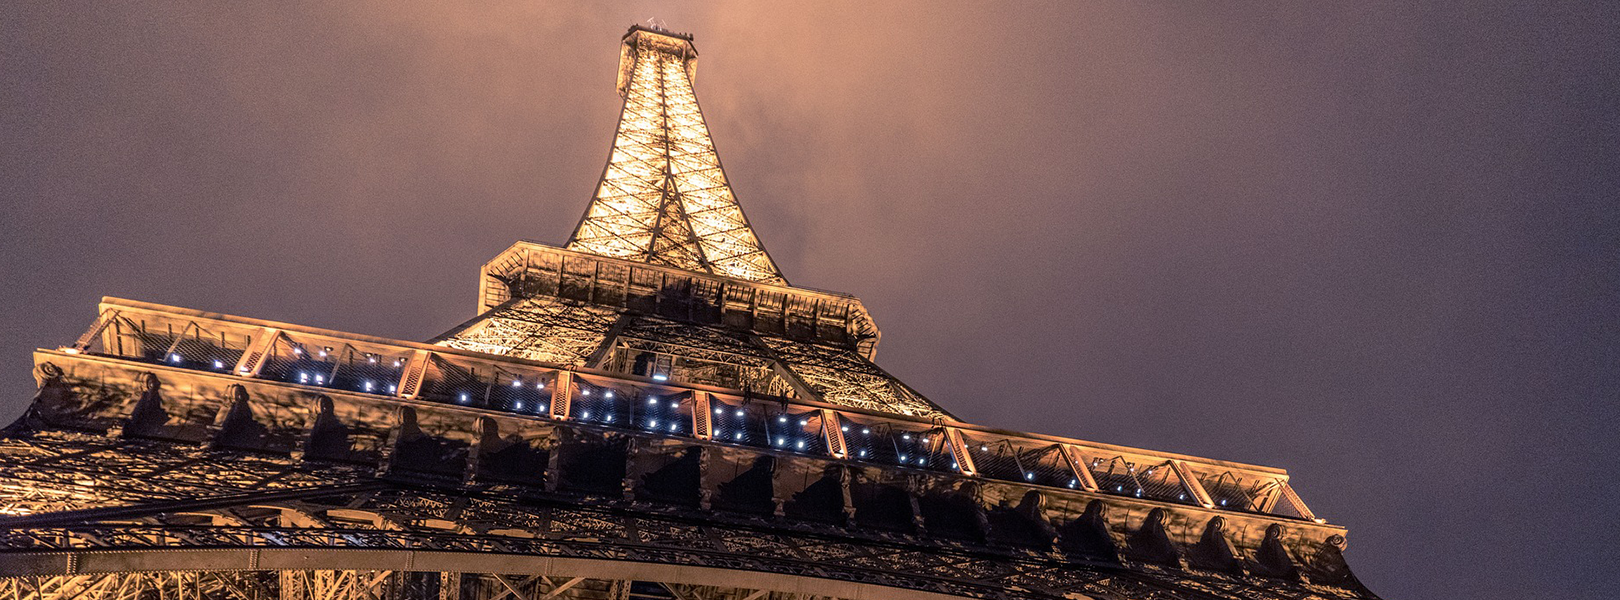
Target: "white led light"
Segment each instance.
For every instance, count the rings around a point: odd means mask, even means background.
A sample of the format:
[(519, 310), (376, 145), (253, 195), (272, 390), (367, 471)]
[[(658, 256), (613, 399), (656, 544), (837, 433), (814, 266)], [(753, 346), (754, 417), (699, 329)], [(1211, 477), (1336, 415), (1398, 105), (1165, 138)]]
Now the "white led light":
[(614, 392), (611, 390), (609, 390), (604, 392), (604, 397), (610, 399), (614, 397)]
[(376, 364), (377, 360), (376, 356), (372, 355), (368, 355), (368, 362), (372, 364)]
[(1028, 481), (1032, 481), (1035, 475), (1031, 472), (1026, 472), (1025, 475), (1025, 479)]
[(590, 391), (591, 390), (582, 388), (580, 392), (580, 395), (584, 396), (588, 396), (590, 395)]
[(522, 408), (522, 403), (520, 402), (515, 402), (514, 405), (514, 410), (521, 410)]
[(369, 380), (364, 382), (364, 387), (365, 391), (369, 392), (373, 390), (373, 383)]
[(586, 419), (590, 419), (591, 415), (590, 411), (584, 411), (582, 414), (582, 418)]
[(299, 377), (300, 383), (308, 383), (308, 377), (307, 373), (300, 372)]
[(674, 422), (672, 422), (669, 427), (669, 431), (674, 432), (678, 431), (678, 423)]
[(804, 449), (805, 447), (805, 442), (801, 440), (796, 442), (795, 446), (799, 449)]
[(661, 374), (656, 374), (652, 376), (652, 380), (659, 381), (668, 381), (668, 376)]
[(320, 375), (316, 375), (315, 378), (315, 383), (318, 384), (324, 384), (324, 376)]
[(224, 365), (223, 365), (222, 361), (216, 359), (216, 360), (213, 361), (213, 365), (215, 369), (223, 368)]
[(389, 393), (396, 393), (397, 391), (397, 385), (393, 384), (390, 384), (388, 390), (389, 388)]
[(923, 438), (920, 438), (920, 442), (923, 444), (929, 444), (929, 438), (925, 437), (921, 437)]
[(679, 406), (679, 402), (677, 401), (672, 401), (668, 404), (670, 404), (670, 408), (678, 408)]
[(858, 452), (858, 456), (863, 457), (867, 456), (867, 451), (863, 449)]
[(468, 400), (468, 395), (464, 392), (459, 394), (459, 400), (462, 402), (467, 402)]
[(783, 423), (787, 422), (788, 418), (785, 416), (779, 416), (778, 422), (783, 422)]
[(605, 418), (605, 422), (606, 422), (610, 423), (614, 421), (614, 416), (610, 414)]
[(536, 384), (536, 388), (539, 389), (543, 389), (546, 387), (545, 386), (544, 382), (537, 382)]
[(908, 459), (907, 455), (903, 454), (902, 453), (899, 457), (900, 461), (904, 462), (904, 461), (908, 460)]
[(911, 438), (910, 434), (903, 434), (902, 439), (904, 440), (908, 440), (908, 442)]
[(863, 435), (870, 434), (870, 429), (868, 428), (864, 428), (863, 427), (862, 432)]
[(841, 427), (842, 432), (849, 432), (850, 430), (849, 426), (845, 425)]
[(717, 415), (722, 415), (723, 413), (723, 409), (718, 407), (713, 409), (714, 414)]
[(651, 420), (650, 419), (649, 426), (651, 428), (656, 428), (659, 422), (655, 419)]
[(539, 405), (538, 404), (537, 411), (539, 412), (543, 412), (547, 410), (547, 405), (543, 403)]
[(801, 419), (797, 424), (801, 427), (806, 427), (808, 422), (807, 419)]
[(177, 364), (182, 361), (180, 355), (173, 353), (171, 353), (170, 357), (170, 361)]
[(745, 412), (741, 409), (737, 409), (734, 416), (741, 417), (745, 416)]
[(743, 434), (742, 432), (738, 432), (734, 435), (734, 439), (739, 440), (743, 439)]
[(648, 403), (650, 405), (657, 405), (658, 401), (656, 397), (652, 397), (654, 398), (649, 398)]
[(515, 388), (520, 387), (521, 387), (521, 381), (517, 379), (514, 379), (511, 384), (511, 386)]

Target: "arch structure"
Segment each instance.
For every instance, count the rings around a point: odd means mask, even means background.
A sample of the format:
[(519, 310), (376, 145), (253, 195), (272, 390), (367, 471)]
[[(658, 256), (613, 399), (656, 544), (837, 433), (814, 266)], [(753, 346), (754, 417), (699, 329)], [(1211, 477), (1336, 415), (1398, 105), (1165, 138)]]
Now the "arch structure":
[(34, 352), (37, 392), (23, 416), (0, 432), (0, 600), (671, 599), (675, 600), (896, 599), (1375, 600), (1344, 561), (1345, 529), (1313, 514), (1281, 469), (976, 425), (961, 421), (873, 363), (879, 331), (858, 298), (788, 285), (741, 216), (690, 88), (696, 53), (689, 36), (636, 26), (623, 38), (620, 88), (627, 101), (606, 175), (567, 249), (519, 242), (483, 267), (477, 317), (426, 344), (105, 297), (91, 326), (72, 344)]

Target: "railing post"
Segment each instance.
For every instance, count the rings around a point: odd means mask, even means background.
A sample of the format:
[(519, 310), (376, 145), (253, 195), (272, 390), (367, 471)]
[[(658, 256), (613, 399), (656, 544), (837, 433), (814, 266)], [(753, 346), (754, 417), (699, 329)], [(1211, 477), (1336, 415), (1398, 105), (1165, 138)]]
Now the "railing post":
[(1286, 482), (1282, 479), (1276, 479), (1269, 485), (1263, 489), (1263, 495), (1255, 504), (1254, 509), (1262, 513), (1271, 513), (1274, 509), (1279, 500), (1284, 494), (1280, 491)]
[(260, 339), (246, 348), (233, 369), (233, 373), (246, 377), (258, 377), (265, 363), (265, 358), (271, 350), (281, 334), (280, 330), (273, 328), (261, 328)]
[(821, 409), (821, 422), (826, 446), (830, 454), (838, 458), (847, 458), (848, 452), (841, 428), (841, 423), (838, 415), (835, 411), (828, 409)]
[(571, 418), (571, 403), (573, 383), (573, 375), (571, 371), (559, 371), (555, 380), (552, 391), (551, 410), (552, 417), (559, 420), (566, 420)]
[(1288, 502), (1301, 517), (1318, 522), (1322, 522), (1322, 520), (1317, 518), (1314, 514), (1292, 488), (1287, 482), (1281, 482), (1280, 486), (1281, 494), (1284, 500)]
[(160, 359), (163, 363), (169, 363), (173, 357), (176, 357), (175, 351), (184, 340), (186, 334), (194, 328), (201, 330), (200, 326), (194, 321), (189, 321), (171, 343), (165, 350)]
[(81, 335), (71, 348), (81, 352), (87, 351), (94, 342), (95, 337), (101, 334), (105, 329), (121, 312), (113, 308), (102, 312), (91, 328)]
[(958, 466), (958, 470), (964, 475), (977, 475), (977, 469), (971, 455), (966, 446), (965, 441), (959, 429), (952, 427), (946, 427), (946, 438), (951, 450), (952, 455)]
[(1089, 492), (1097, 492), (1099, 488), (1087, 464), (1078, 455), (1078, 448), (1068, 445), (1062, 445), (1062, 453), (1075, 478), (1078, 482), (1079, 489)]
[(415, 399), (419, 394), (426, 375), (426, 370), (431, 359), (432, 353), (424, 350), (415, 350), (401, 374), (401, 379), (397, 386), (397, 393), (399, 397), (406, 399)]
[(712, 417), (710, 396), (706, 392), (694, 390), (692, 394), (693, 403), (692, 416), (692, 434), (699, 439), (708, 440), (712, 438)]
[(1206, 508), (1215, 508), (1215, 504), (1209, 495), (1184, 461), (1176, 460), (1169, 460), (1170, 464), (1182, 482), (1185, 489), (1198, 503)]

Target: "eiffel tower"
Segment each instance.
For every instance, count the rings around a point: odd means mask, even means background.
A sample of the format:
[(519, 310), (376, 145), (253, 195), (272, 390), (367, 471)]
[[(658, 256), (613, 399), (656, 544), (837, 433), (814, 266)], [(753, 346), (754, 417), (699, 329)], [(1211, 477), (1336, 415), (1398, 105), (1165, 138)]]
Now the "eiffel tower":
[(1374, 599), (1344, 563), (1345, 530), (1313, 515), (1278, 469), (964, 423), (872, 362), (880, 331), (857, 297), (790, 286), (747, 223), (718, 158), (691, 86), (697, 54), (691, 36), (637, 25), (622, 38), (618, 90), (625, 101), (610, 159), (582, 220), (564, 248), (519, 242), (483, 265), (477, 317), (424, 344), (112, 298), (104, 299), (90, 328), (69, 346), (35, 351), (37, 394), (23, 416), (0, 435), (0, 597), (13, 600), (233, 598), (241, 600), (456, 599), (1059, 599)]

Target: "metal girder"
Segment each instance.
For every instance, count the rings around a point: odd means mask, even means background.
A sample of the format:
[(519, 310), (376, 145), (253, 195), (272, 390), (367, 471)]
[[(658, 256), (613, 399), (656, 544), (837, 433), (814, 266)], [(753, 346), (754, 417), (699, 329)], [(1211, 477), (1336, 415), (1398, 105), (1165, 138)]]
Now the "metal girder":
[[(58, 527), (5, 527), (9, 534), (0, 537), (0, 576), (63, 574), (126, 570), (334, 569), (520, 573), (572, 577), (616, 577), (696, 584), (713, 583), (716, 569), (725, 569), (727, 582), (780, 591), (836, 590), (851, 582), (883, 587), (883, 597), (902, 597), (899, 591), (981, 598), (1046, 598), (1050, 592), (1007, 593), (1008, 581), (1020, 581), (1020, 590), (1120, 590), (1118, 580), (1141, 579), (1182, 591), (1180, 580), (1209, 581), (1244, 593), (1209, 594), (1219, 599), (1298, 591), (1285, 580), (1233, 579), (1220, 573), (1194, 572), (1158, 573), (1058, 560), (991, 556), (936, 546), (917, 546), (875, 535), (858, 538), (824, 536), (809, 527), (797, 531), (760, 529), (755, 526), (693, 523), (667, 517), (569, 505), (520, 505), (484, 498), (465, 499), (422, 491), (392, 490), (313, 499), (299, 510), (332, 516), (294, 521), (266, 519), (251, 527), (187, 523), (187, 516), (153, 516), (145, 526), (118, 522)], [(1309, 587), (1325, 597), (1365, 598), (1349, 588)]]
[[(0, 496), (27, 488), (78, 482), (91, 504), (111, 507), (68, 514), (49, 514), (66, 508), (47, 497), (33, 506), (42, 515), (0, 518), (0, 575), (78, 575), (100, 570), (265, 569), (488, 573), (493, 563), (526, 565), (508, 572), (570, 578), (639, 579), (699, 585), (715, 582), (716, 571), (686, 579), (670, 579), (670, 569), (722, 570), (728, 584), (758, 575), (751, 589), (824, 595), (849, 582), (881, 587), (881, 597), (902, 597), (895, 590), (973, 598), (1052, 598), (1061, 593), (1107, 592), (1125, 598), (1143, 597), (1131, 585), (1175, 590), (1165, 598), (1285, 597), (1302, 589), (1286, 580), (1238, 578), (1219, 572), (1158, 573), (1151, 565), (1125, 567), (1050, 554), (942, 544), (908, 534), (828, 528), (821, 523), (708, 513), (686, 516), (648, 512), (639, 501), (599, 499), (582, 503), (567, 495), (545, 500), (526, 491), (527, 501), (514, 502), (501, 491), (476, 488), (446, 493), (404, 482), (379, 482), (369, 467), (317, 464), (135, 440), (95, 444), (96, 435), (42, 431), (27, 439), (10, 438), (0, 445), (0, 460), (25, 467), (0, 475)], [(290, 580), (300, 590), (357, 589), (378, 589), (376, 577)], [(1353, 587), (1313, 586), (1324, 597), (1365, 598)], [(602, 561), (620, 570), (609, 573), (581, 572), (575, 560)], [(147, 491), (148, 502), (103, 490), (103, 486)], [(300, 489), (311, 481), (357, 482), (361, 485)], [(1191, 594), (1188, 581), (1228, 591)], [(152, 495), (160, 486), (182, 490), (180, 495)], [(57, 479), (36, 479), (40, 469), (58, 471)], [(85, 453), (62, 451), (80, 444), (92, 444)], [(213, 492), (214, 500), (185, 497)], [(146, 487), (130, 484), (149, 475)]]
[(1213, 508), (1215, 503), (1199, 482), (1185, 462), (1178, 460), (1170, 460), (1170, 465), (1174, 469), (1184, 488), (1199, 504), (1208, 508)]
[[(5, 478), (17, 494), (6, 494), (6, 515), (24, 515), (88, 508), (133, 505), (158, 501), (179, 501), (327, 485), (340, 480), (334, 472), (310, 472), (292, 469), (285, 462), (259, 456), (203, 454), (159, 444), (149, 444), (146, 452), (130, 452), (96, 437), (65, 433), (37, 436), (28, 440), (7, 439), (6, 456), (15, 450), (56, 449), (56, 453), (34, 461), (19, 461), (8, 465)], [(79, 452), (60, 451), (81, 447), (87, 440), (91, 447)]]
[(357, 492), (374, 490), (386, 487), (380, 480), (335, 485), (318, 485), (305, 488), (294, 488), (270, 491), (256, 490), (240, 494), (212, 497), (190, 497), (129, 505), (43, 512), (22, 516), (0, 518), (0, 524), (10, 528), (35, 528), (68, 525), (80, 523), (113, 520), (128, 520), (165, 514), (253, 505), (327, 496), (351, 495)]
[[(553, 298), (537, 297), (510, 302), (481, 316), (477, 322), (437, 342), (442, 346), (562, 364), (584, 364), (611, 359), (614, 345), (632, 352), (648, 352), (735, 368), (735, 380), (712, 382), (738, 388), (757, 386), (767, 393), (780, 393), (792, 389), (806, 397), (839, 405), (926, 418), (951, 419), (949, 414), (860, 355), (857, 351), (782, 338), (756, 335), (646, 315), (631, 316), (612, 309), (566, 302)], [(629, 365), (611, 363), (610, 368), (628, 371)], [(619, 356), (621, 362), (632, 358)]]
[(927, 418), (954, 419), (946, 412), (853, 351), (775, 337), (758, 336), (760, 343), (769, 348), (781, 364), (805, 383), (821, 401), (882, 412)]
[(0, 600), (264, 600), (272, 598), (283, 600), (445, 600), (464, 598), (471, 600), (547, 600), (553, 598), (568, 600), (647, 600), (671, 598), (678, 600), (739, 600), (772, 597), (784, 600), (833, 597), (722, 586), (576, 577), (558, 583), (544, 576), (517, 577), (496, 573), (437, 573), (327, 569), (300, 571), (179, 571), (144, 573), (114, 573), (0, 578)]
[(717, 362), (740, 363), (752, 366), (765, 366), (769, 364), (769, 356), (742, 334), (715, 327), (710, 327), (650, 316), (642, 315), (633, 319), (623, 331), (624, 342), (635, 347), (644, 347), (650, 349), (668, 349), (669, 352)]
[(273, 328), (261, 328), (259, 341), (251, 345), (245, 350), (231, 372), (254, 378), (259, 375), (265, 363), (263, 359), (276, 342), (277, 338), (281, 335), (280, 331)]
[(452, 334), (436, 343), (447, 347), (568, 365), (585, 363), (604, 342), (619, 319), (618, 311), (595, 306), (567, 303), (556, 299), (536, 297), (518, 300), (481, 315), (476, 324)]
[(418, 550), (368, 551), (316, 549), (245, 549), (202, 552), (179, 550), (87, 551), (54, 558), (35, 553), (11, 554), (15, 561), (32, 566), (31, 573), (0, 566), (0, 600), (70, 600), (136, 600), (144, 592), (160, 591), (170, 598), (178, 585), (201, 587), (211, 593), (183, 595), (189, 598), (282, 598), (290, 600), (346, 600), (424, 597), (452, 581), (466, 600), (549, 600), (555, 598), (602, 598), (607, 590), (629, 590), (631, 582), (653, 582), (665, 589), (680, 589), (687, 595), (714, 598), (759, 598), (771, 593), (780, 597), (890, 598), (898, 600), (952, 600), (977, 597), (896, 588), (868, 583), (821, 579), (814, 576), (759, 573), (720, 568), (581, 558), (556, 559), (495, 554), (476, 555)]

